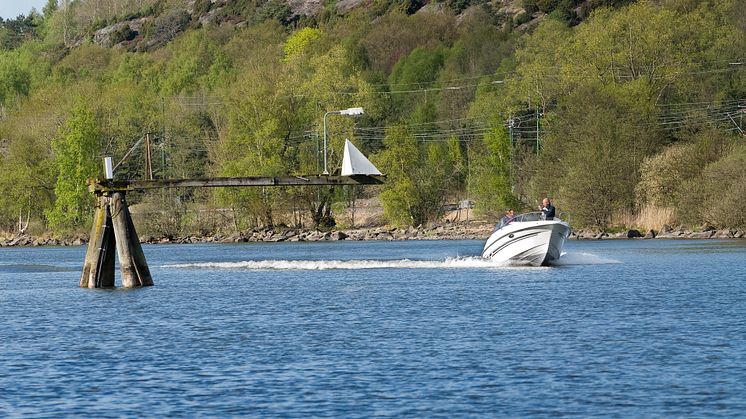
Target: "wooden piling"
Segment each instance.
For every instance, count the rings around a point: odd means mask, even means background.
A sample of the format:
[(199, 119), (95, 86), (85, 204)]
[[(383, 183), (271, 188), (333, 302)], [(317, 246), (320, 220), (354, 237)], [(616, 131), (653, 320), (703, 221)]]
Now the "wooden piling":
[(109, 198), (105, 196), (100, 196), (97, 203), (96, 212), (87, 251), (79, 286), (85, 288), (105, 288), (114, 287), (115, 277), (114, 269), (115, 255), (115, 243), (114, 234), (109, 204)]
[(116, 245), (122, 276), (122, 287), (127, 287), (153, 286), (153, 281), (127, 205), (124, 192), (113, 192), (110, 203), (113, 224), (114, 236), (116, 241)]

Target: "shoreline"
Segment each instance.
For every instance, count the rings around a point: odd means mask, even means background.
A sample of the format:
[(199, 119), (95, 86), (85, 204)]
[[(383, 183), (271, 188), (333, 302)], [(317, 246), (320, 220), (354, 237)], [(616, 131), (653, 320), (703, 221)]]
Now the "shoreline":
[[(325, 231), (318, 230), (285, 228), (263, 229), (254, 229), (239, 233), (207, 235), (165, 236), (140, 235), (140, 243), (149, 244), (240, 243), (254, 242), (261, 243), (292, 242), (346, 241), (393, 241), (416, 240), (487, 240), (493, 228), (492, 224), (476, 222), (432, 224), (428, 226), (401, 228), (385, 226)], [(634, 229), (626, 229), (620, 232), (612, 233), (589, 230), (572, 231), (569, 240), (610, 240), (633, 239), (746, 239), (746, 230), (730, 229), (707, 229), (700, 231), (665, 226), (660, 232), (653, 230), (644, 233)], [(46, 236), (38, 237), (24, 234), (13, 237), (0, 238), (0, 247), (78, 246), (87, 244), (89, 238), (84, 233), (61, 238)]]

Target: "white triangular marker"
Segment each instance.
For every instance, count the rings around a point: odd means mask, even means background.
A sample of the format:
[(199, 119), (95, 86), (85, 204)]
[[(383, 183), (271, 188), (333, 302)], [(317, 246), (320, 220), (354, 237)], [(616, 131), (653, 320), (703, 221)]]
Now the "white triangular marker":
[(362, 175), (383, 175), (350, 141), (346, 139), (345, 142), (344, 153), (341, 176)]

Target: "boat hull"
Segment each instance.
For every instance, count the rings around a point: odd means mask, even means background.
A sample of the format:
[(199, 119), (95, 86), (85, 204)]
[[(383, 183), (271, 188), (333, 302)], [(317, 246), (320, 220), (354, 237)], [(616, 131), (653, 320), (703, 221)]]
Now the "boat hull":
[(566, 222), (560, 220), (540, 221), (514, 222), (493, 232), (487, 241), (481, 256), (502, 263), (520, 265), (543, 266), (550, 265), (556, 262), (560, 257), (565, 239), (570, 235), (570, 227)]

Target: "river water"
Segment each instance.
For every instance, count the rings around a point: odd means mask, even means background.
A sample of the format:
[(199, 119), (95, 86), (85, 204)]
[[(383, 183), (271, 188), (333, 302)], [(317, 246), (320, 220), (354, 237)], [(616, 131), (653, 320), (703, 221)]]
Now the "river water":
[(746, 241), (692, 241), (628, 240), (622, 241), (568, 241), (560, 266), (550, 268), (500, 267), (478, 258), (483, 243), (470, 241), (350, 242), (211, 245), (165, 245), (144, 247), (156, 286), (132, 290), (90, 290), (76, 288), (86, 248), (0, 248), (0, 415), (45, 417), (200, 416), (366, 417), (375, 416), (438, 417), (469, 416), (742, 416), (746, 410)]

